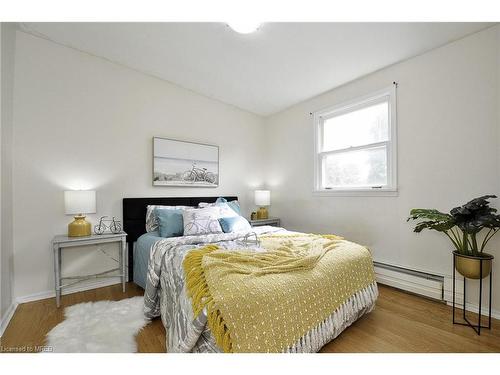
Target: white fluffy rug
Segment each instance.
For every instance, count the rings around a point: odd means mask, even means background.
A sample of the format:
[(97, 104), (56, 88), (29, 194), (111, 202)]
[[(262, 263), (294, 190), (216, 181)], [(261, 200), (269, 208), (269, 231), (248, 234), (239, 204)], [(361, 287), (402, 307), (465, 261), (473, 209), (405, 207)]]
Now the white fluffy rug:
[(52, 352), (79, 352), (102, 353), (129, 353), (137, 351), (135, 336), (150, 321), (143, 315), (143, 297), (135, 297), (117, 301), (105, 301), (82, 303), (65, 308), (65, 320), (52, 329), (47, 335), (47, 345), (52, 348)]

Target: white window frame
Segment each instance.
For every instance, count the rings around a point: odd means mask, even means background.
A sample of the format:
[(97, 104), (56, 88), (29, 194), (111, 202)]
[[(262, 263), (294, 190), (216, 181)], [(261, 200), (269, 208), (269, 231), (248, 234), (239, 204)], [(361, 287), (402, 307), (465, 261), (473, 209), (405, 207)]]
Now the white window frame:
[[(314, 131), (314, 183), (313, 192), (315, 195), (352, 196), (397, 196), (397, 123), (396, 100), (396, 85), (392, 86), (352, 100), (321, 110), (312, 113), (313, 117)], [(382, 101), (382, 99), (388, 97), (389, 109), (389, 116), (388, 127), (389, 139), (386, 141), (373, 143), (360, 146), (356, 146), (338, 150), (323, 152), (321, 148), (322, 147), (323, 127), (324, 121), (330, 118), (362, 109)], [(380, 187), (359, 187), (347, 188), (343, 187), (339, 188), (322, 188), (321, 183), (322, 183), (323, 167), (322, 158), (329, 154), (366, 149), (386, 145), (387, 157), (387, 177), (388, 185)]]

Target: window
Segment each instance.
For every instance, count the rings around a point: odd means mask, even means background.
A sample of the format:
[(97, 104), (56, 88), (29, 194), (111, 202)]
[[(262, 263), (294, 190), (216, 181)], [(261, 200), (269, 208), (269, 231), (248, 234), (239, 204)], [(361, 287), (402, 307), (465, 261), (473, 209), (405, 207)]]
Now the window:
[(396, 114), (395, 86), (345, 104), (314, 113), (315, 139), (315, 191), (333, 195), (339, 193), (379, 194), (381, 192), (396, 192)]

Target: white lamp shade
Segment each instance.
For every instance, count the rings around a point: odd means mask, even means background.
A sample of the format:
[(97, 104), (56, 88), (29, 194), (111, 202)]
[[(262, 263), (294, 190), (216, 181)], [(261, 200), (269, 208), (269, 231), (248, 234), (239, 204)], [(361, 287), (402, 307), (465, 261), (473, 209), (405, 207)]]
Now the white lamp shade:
[(74, 214), (81, 214), (96, 213), (96, 191), (88, 191), (78, 190), (76, 191), (64, 191), (65, 212), (67, 215)]
[(269, 206), (270, 204), (270, 191), (268, 190), (257, 190), (256, 189), (254, 198), (255, 200), (255, 205), (262, 207), (263, 206)]

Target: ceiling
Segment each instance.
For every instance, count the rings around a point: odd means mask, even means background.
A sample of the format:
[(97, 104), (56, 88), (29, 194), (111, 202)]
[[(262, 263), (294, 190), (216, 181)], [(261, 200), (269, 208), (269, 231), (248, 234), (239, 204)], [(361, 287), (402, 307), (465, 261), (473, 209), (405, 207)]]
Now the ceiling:
[(124, 65), (171, 82), (199, 93), (257, 114), (266, 116), (280, 111), (297, 103), (382, 68), (450, 42), (490, 26), (486, 23), (265, 23), (253, 34), (237, 34), (223, 23), (22, 23), (21, 28), (26, 31)]

